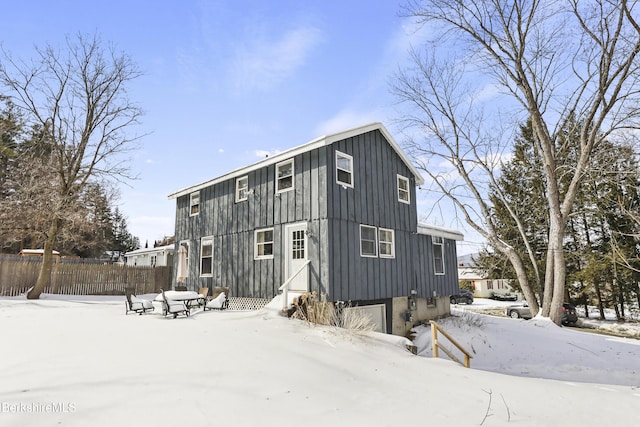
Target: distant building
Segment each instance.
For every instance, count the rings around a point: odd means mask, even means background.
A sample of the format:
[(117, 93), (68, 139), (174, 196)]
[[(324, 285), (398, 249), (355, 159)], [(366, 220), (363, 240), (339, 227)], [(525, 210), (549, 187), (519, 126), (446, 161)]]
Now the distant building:
[(463, 255), (458, 257), (458, 276), (461, 283), (466, 281), (472, 283), (474, 297), (488, 298), (496, 294), (501, 295), (515, 293), (510, 284), (510, 279), (496, 278), (486, 277), (483, 272), (477, 269), (474, 259), (478, 253)]
[[(19, 252), (20, 257), (21, 256), (38, 257), (42, 257), (44, 253), (44, 249), (24, 249)], [(61, 257), (59, 252), (53, 249), (52, 253), (52, 257), (55, 262), (60, 262)]]
[(132, 266), (173, 266), (173, 259), (175, 248), (174, 244), (169, 245), (161, 246), (153, 248), (145, 248), (132, 251), (125, 253), (124, 257), (125, 259), (125, 264)]

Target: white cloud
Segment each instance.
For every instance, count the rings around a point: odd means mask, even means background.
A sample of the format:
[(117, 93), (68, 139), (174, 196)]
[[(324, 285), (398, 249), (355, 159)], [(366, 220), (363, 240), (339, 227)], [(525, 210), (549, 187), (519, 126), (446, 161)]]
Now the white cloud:
[(237, 87), (246, 89), (255, 88), (264, 89), (272, 87), (278, 84), (302, 66), (305, 62), (311, 50), (323, 40), (323, 33), (315, 27), (298, 27), (283, 34), (275, 40), (268, 40), (264, 37), (259, 37), (237, 49), (232, 68), (233, 77)]

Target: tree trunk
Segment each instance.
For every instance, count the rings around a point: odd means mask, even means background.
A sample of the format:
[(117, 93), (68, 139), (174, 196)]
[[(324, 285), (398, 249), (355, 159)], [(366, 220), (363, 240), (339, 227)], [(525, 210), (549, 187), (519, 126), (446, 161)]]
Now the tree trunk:
[(600, 283), (596, 282), (595, 281), (594, 286), (596, 293), (597, 298), (600, 317), (600, 321), (605, 319), (603, 302), (602, 299), (602, 295), (600, 287)]
[(536, 296), (530, 285), (524, 265), (521, 259), (513, 248), (506, 251), (506, 255), (514, 268), (524, 296), (529, 306), (532, 316), (536, 316), (540, 309)]
[(43, 257), (38, 277), (35, 285), (27, 294), (27, 299), (39, 299), (45, 288), (50, 281), (53, 262), (52, 251), (53, 253), (53, 247), (58, 233), (61, 221), (58, 219), (54, 219), (48, 231), (47, 237), (44, 244), (44, 248)]

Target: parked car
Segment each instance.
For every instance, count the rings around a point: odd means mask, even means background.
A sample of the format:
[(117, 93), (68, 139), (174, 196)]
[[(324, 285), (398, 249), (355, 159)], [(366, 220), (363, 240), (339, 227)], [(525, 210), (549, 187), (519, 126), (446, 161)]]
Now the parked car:
[(527, 302), (525, 301), (520, 304), (511, 305), (506, 308), (506, 314), (508, 317), (515, 318), (531, 319), (532, 317), (530, 309)]
[[(531, 319), (531, 312), (529, 307), (526, 301), (521, 304), (513, 305), (507, 307), (506, 311), (506, 315), (512, 318), (516, 318)], [(564, 325), (575, 325), (578, 319), (575, 307), (568, 303), (563, 303), (562, 312), (562, 316), (561, 323)]]
[(517, 297), (518, 298), (516, 294), (508, 293), (497, 293), (493, 292), (489, 298), (492, 299), (500, 301), (517, 301)]
[(455, 295), (451, 295), (450, 298), (450, 303), (453, 304), (463, 303), (470, 304), (468, 305), (473, 304), (473, 294), (469, 291), (465, 289), (459, 289), (458, 293)]
[(575, 307), (568, 303), (563, 303), (562, 314), (562, 325), (569, 325), (573, 326), (577, 323), (578, 319), (577, 313)]

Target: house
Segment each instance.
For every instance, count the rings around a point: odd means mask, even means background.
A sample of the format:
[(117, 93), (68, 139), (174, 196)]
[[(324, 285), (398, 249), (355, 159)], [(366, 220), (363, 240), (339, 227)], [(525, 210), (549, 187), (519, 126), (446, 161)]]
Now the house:
[(314, 291), (329, 301), (346, 303), (368, 311), (381, 331), (404, 335), (416, 322), (449, 314), (449, 298), (458, 288), (456, 241), (464, 238), (458, 231), (418, 224), (415, 186), (423, 183), (423, 179), (381, 123), (367, 125), (322, 137), (208, 181), (175, 192), (168, 197), (176, 200), (175, 238), (179, 248), (175, 261), (174, 287), (179, 280), (190, 289), (219, 286), (230, 287), (231, 302), (268, 301), (282, 291), (287, 305), (295, 294)]
[[(18, 256), (28, 257), (43, 257), (44, 253), (44, 249), (23, 249), (19, 252)], [(58, 263), (60, 262), (61, 258), (60, 252), (56, 251), (58, 250), (53, 250), (52, 252), (52, 256), (53, 262)]]
[(174, 257), (175, 245), (173, 244), (151, 248), (145, 248), (132, 251), (126, 252), (124, 256), (126, 264), (130, 266), (173, 266), (174, 262)]
[[(478, 254), (469, 254), (458, 257), (458, 274), (461, 284), (465, 281), (470, 282), (473, 288), (474, 297), (485, 298), (489, 298), (495, 296), (499, 298), (503, 297), (508, 294), (516, 296), (515, 291), (511, 288), (509, 279), (495, 278), (487, 278), (476, 266), (474, 259)], [(523, 297), (519, 296), (520, 300)]]

